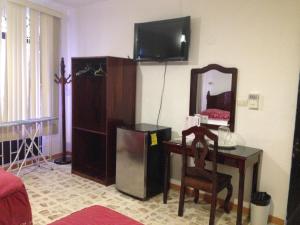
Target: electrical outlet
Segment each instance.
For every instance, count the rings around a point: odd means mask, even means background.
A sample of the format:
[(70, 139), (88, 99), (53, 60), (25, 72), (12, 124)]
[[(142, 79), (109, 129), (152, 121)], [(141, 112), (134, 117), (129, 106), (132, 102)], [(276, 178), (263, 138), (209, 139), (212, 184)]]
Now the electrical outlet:
[(259, 108), (259, 98), (260, 98), (259, 94), (249, 94), (248, 101), (248, 108), (254, 110), (258, 110)]

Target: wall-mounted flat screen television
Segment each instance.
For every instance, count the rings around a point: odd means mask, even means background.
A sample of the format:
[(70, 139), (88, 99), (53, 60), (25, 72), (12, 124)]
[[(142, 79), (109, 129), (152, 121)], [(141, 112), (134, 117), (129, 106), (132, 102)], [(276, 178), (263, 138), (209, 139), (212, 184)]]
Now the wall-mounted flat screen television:
[(188, 59), (189, 48), (190, 40), (190, 16), (186, 17), (157, 21), (141, 23), (135, 23), (134, 48), (134, 59), (138, 61), (187, 61)]

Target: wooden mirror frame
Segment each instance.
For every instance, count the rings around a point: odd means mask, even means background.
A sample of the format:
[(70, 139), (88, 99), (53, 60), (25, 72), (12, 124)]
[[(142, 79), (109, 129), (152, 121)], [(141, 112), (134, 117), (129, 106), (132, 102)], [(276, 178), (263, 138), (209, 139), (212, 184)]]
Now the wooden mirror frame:
[[(237, 75), (238, 71), (237, 68), (232, 67), (228, 68), (221, 66), (217, 64), (209, 64), (208, 66), (201, 68), (195, 68), (191, 70), (191, 76), (190, 97), (190, 104), (189, 115), (193, 116), (193, 115), (197, 113), (196, 109), (197, 89), (198, 78), (198, 74), (202, 74), (212, 70), (220, 71), (219, 72), (232, 75), (231, 88), (232, 96), (231, 107), (229, 123), (229, 127), (232, 133), (234, 131), (235, 119), (236, 101), (237, 79)], [(221, 125), (204, 124), (200, 124), (207, 127), (210, 129), (219, 129), (217, 128)]]

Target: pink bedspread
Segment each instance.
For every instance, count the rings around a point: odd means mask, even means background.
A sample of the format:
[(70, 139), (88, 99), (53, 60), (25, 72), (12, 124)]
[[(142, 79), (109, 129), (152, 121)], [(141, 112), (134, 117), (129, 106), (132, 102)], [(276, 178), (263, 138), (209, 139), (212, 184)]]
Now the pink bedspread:
[(142, 225), (142, 224), (132, 219), (112, 210), (101, 206), (96, 205), (98, 206), (92, 206), (79, 211), (72, 214), (53, 223), (49, 224), (50, 225)]
[(7, 172), (0, 168), (0, 225), (32, 225), (32, 216), (31, 209), (27, 193), (24, 185), (21, 179)]
[(209, 119), (224, 120), (229, 120), (230, 118), (230, 112), (228, 111), (217, 109), (208, 109), (204, 111), (203, 111), (199, 114), (208, 116)]

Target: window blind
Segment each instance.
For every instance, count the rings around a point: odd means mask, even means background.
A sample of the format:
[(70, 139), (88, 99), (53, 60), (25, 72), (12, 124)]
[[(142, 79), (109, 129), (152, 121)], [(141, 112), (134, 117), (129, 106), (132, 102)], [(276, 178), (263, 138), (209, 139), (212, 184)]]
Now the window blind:
[[(59, 43), (60, 19), (56, 17), (9, 1), (8, 3), (1, 7), (1, 33), (2, 33), (0, 49), (0, 122), (7, 122), (45, 117), (50, 116), (58, 116), (58, 86), (53, 83), (53, 74), (58, 73), (59, 63)], [(52, 125), (46, 124), (42, 131), (42, 135), (57, 132), (57, 125)], [(14, 130), (0, 131), (5, 140), (15, 138)]]

